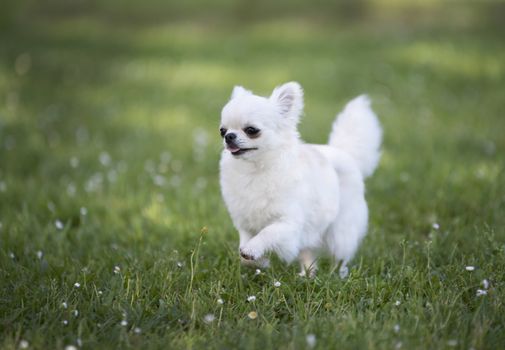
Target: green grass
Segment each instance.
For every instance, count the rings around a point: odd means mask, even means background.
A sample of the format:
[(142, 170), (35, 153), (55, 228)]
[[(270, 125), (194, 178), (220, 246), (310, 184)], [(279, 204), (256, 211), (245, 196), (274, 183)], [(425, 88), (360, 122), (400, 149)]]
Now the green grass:
[[(39, 10), (18, 9), (16, 20), (6, 24), (0, 33), (0, 349), (17, 349), (25, 339), (33, 349), (59, 349), (81, 342), (84, 349), (113, 348), (308, 349), (307, 335), (315, 335), (317, 349), (412, 349), (416, 348), (497, 349), (505, 345), (505, 215), (505, 52), (503, 27), (492, 21), (492, 4), (461, 13), (435, 7), (434, 15), (416, 16), (387, 6), (375, 16), (349, 20), (323, 10), (276, 16), (266, 9), (255, 8), (251, 19), (246, 9), (223, 1), (207, 17), (202, 9), (195, 17), (166, 21), (162, 17), (173, 9), (157, 3), (136, 10), (132, 2), (117, 11), (100, 3), (76, 16), (63, 6)], [(383, 159), (377, 172), (366, 184), (371, 216), (369, 233), (352, 264), (350, 276), (343, 281), (331, 272), (330, 262), (325, 258), (316, 279), (298, 278), (296, 268), (274, 260), (273, 266), (256, 276), (254, 269), (241, 267), (237, 252), (238, 238), (221, 200), (218, 183), (218, 162), (221, 146), (218, 131), (220, 111), (236, 83), (267, 95), (275, 85), (291, 80), (299, 81), (305, 89), (306, 112), (300, 130), (308, 142), (325, 142), (334, 116), (347, 100), (366, 91), (372, 98), (385, 130)], [(475, 296), (484, 279), (489, 281), (488, 295)], [(205, 323), (206, 315), (214, 315), (214, 321)], [(252, 310), (258, 314), (255, 320), (247, 316)]]

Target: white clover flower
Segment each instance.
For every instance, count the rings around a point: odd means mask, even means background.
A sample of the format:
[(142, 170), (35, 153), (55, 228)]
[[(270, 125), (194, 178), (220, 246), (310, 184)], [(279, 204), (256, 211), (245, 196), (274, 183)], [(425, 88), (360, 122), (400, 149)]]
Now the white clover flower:
[(62, 221), (58, 219), (57, 219), (54, 224), (55, 224), (55, 226), (58, 230), (62, 230), (64, 227), (64, 225)]
[(69, 345), (65, 346), (64, 350), (77, 350), (77, 347), (73, 345)]
[(396, 300), (395, 302), (395, 306), (399, 306), (401, 303), (401, 301), (400, 300)]
[(178, 262), (176, 263), (177, 267), (182, 268), (183, 267), (183, 263), (182, 262)]
[(464, 268), (468, 271), (474, 271), (475, 269), (475, 267), (473, 266), (467, 266)]
[(400, 341), (395, 344), (395, 349), (400, 349), (402, 347), (403, 343)]
[(279, 287), (281, 286), (281, 282), (277, 281), (274, 282), (274, 287), (278, 288)]
[(135, 334), (141, 334), (142, 331), (141, 328), (137, 327), (135, 327), (133, 331), (134, 331)]
[(128, 325), (128, 324), (127, 320), (122, 320), (120, 324), (124, 327)]
[(62, 302), (61, 306), (65, 309), (69, 308), (68, 307), (68, 304), (66, 302)]
[(256, 296), (252, 295), (250, 296), (248, 296), (247, 299), (248, 302), (252, 302), (256, 301)]
[(261, 270), (260, 269), (256, 269), (255, 271), (255, 275), (260, 275), (261, 274)]
[(73, 309), (72, 315), (73, 313), (74, 317), (78, 317), (79, 316), (79, 312), (76, 308), (74, 311)]
[(306, 337), (306, 342), (309, 348), (313, 348), (316, 344), (316, 336), (313, 334), (307, 334)]
[(400, 326), (399, 324), (395, 324), (393, 328), (394, 332), (397, 333), (400, 331)]
[(9, 258), (14, 259), (15, 259), (15, 254), (13, 252), (9, 252), (8, 254)]
[(440, 226), (438, 223), (433, 223), (432, 225), (433, 229), (438, 230), (439, 230)]
[(121, 269), (120, 268), (117, 264), (115, 267), (114, 265), (114, 271), (113, 269), (114, 274), (119, 274)]
[(77, 282), (75, 283), (74, 284), (75, 289), (76, 288), (80, 288), (81, 284)]
[(487, 295), (488, 292), (486, 290), (478, 289), (477, 288), (476, 295), (477, 297)]
[(77, 157), (73, 156), (74, 157), (71, 157), (69, 162), (72, 168), (77, 168), (79, 164), (79, 159)]
[(19, 344), (19, 348), (22, 349), (27, 349), (29, 346), (29, 342), (25, 340), (20, 340)]
[(458, 342), (457, 340), (453, 339), (449, 340), (448, 339), (447, 344), (448, 346), (453, 347), (457, 346)]
[(99, 296), (103, 295), (103, 291), (99, 290), (98, 289), (97, 293)]
[(80, 213), (82, 216), (86, 216), (88, 213), (88, 211), (86, 207), (81, 207), (80, 209)]
[(487, 279), (483, 279), (481, 283), (484, 289), (488, 289), (489, 287), (489, 281)]
[(110, 165), (111, 161), (111, 159), (110, 155), (106, 152), (105, 151), (100, 153), (99, 158), (100, 163), (104, 166), (106, 166)]
[(66, 326), (67, 326), (69, 322), (67, 321), (69, 320), (64, 319), (62, 322), (63, 325)]
[(81, 338), (77, 338), (76, 340), (77, 346), (82, 347), (82, 342)]
[(205, 323), (209, 324), (213, 322), (215, 319), (215, 315), (213, 314), (208, 314), (206, 315), (205, 315), (203, 319)]
[(218, 304), (223, 305), (224, 303), (223, 299), (222, 298), (218, 298), (217, 301)]
[(37, 257), (38, 259), (42, 259), (43, 255), (43, 252), (40, 250), (36, 252)]

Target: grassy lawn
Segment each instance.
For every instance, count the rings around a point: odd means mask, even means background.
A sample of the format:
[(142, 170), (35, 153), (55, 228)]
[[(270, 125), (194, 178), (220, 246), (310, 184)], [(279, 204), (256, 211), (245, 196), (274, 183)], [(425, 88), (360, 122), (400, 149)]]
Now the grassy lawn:
[[(279, 349), (413, 349), (418, 348), (497, 349), (505, 345), (505, 28), (494, 20), (491, 5), (455, 11), (441, 7), (419, 16), (393, 7), (348, 20), (322, 9), (276, 16), (262, 8), (235, 7), (222, 0), (209, 13), (191, 8), (166, 8), (157, 0), (149, 6), (129, 1), (118, 12), (113, 5), (97, 4), (76, 14), (62, 4), (45, 9), (13, 6), (18, 18), (0, 28), (0, 349), (62, 349), (71, 344), (86, 349), (112, 348)], [(340, 280), (327, 259), (315, 279), (297, 277), (298, 266), (275, 261), (270, 269), (259, 272), (239, 265), (238, 238), (219, 193), (218, 166), (221, 144), (218, 131), (220, 111), (236, 83), (268, 95), (275, 85), (292, 80), (300, 82), (305, 89), (306, 112), (300, 128), (305, 141), (325, 143), (334, 117), (348, 99), (364, 92), (370, 94), (385, 131), (383, 158), (376, 174), (366, 182), (371, 216), (369, 233), (353, 262), (349, 278)]]

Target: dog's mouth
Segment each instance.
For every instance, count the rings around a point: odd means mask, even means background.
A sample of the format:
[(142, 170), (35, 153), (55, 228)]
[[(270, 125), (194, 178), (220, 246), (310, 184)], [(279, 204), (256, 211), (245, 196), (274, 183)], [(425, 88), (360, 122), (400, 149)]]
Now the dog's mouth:
[(235, 145), (227, 145), (226, 149), (227, 148), (230, 151), (232, 155), (237, 156), (241, 155), (250, 151), (257, 150), (257, 148), (241, 148)]

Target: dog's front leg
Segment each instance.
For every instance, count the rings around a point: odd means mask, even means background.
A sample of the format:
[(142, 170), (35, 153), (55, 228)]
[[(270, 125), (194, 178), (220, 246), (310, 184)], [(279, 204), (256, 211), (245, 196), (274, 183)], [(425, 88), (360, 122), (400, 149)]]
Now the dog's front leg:
[(277, 222), (266, 227), (240, 247), (240, 253), (242, 257), (247, 260), (259, 260), (267, 251), (274, 251), (283, 259), (288, 262), (289, 262), (298, 256), (299, 250), (299, 243), (298, 234), (299, 230), (297, 226), (286, 222)]
[[(247, 259), (245, 259), (241, 254), (241, 263), (245, 266), (254, 267), (267, 268), (269, 265), (269, 259), (265, 257), (262, 257), (257, 260)], [(244, 230), (239, 230), (240, 243), (239, 245), (240, 249), (245, 246), (247, 242), (251, 239), (252, 235), (248, 232)]]

